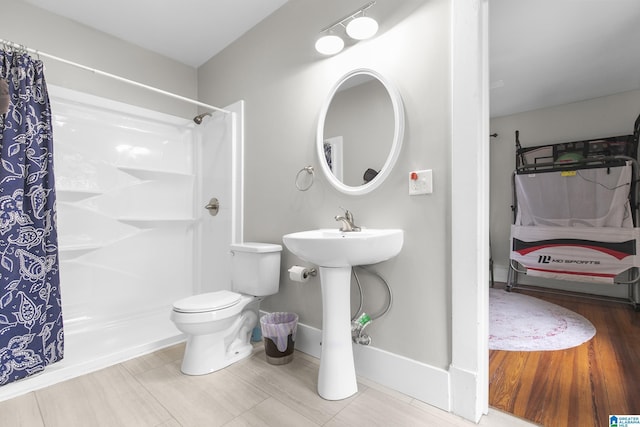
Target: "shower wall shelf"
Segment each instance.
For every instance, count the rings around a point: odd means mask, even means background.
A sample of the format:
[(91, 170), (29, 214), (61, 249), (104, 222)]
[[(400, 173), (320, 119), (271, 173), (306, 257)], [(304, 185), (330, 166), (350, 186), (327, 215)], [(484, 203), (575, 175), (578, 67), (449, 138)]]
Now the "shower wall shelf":
[(103, 194), (101, 191), (72, 189), (58, 188), (56, 190), (57, 201), (62, 202), (69, 203), (73, 203), (81, 201), (85, 199), (97, 196)]
[(132, 218), (122, 217), (116, 219), (120, 222), (141, 229), (149, 229), (163, 227), (177, 227), (192, 225), (196, 220), (192, 218)]
[[(126, 270), (115, 268), (105, 265), (93, 262), (88, 262), (84, 260), (70, 260), (64, 265), (68, 268), (76, 269), (81, 268), (90, 268), (95, 271), (100, 273), (100, 277), (109, 277), (108, 273), (114, 273), (119, 276), (118, 278), (130, 278), (136, 280), (140, 280), (141, 276)], [(117, 295), (113, 295), (119, 298), (121, 297)], [(117, 279), (112, 276), (111, 279)], [(131, 316), (128, 313), (127, 316)]]
[(103, 237), (95, 238), (91, 236), (77, 236), (69, 235), (62, 239), (59, 240), (59, 251), (62, 252), (71, 254), (76, 253), (80, 256), (84, 253), (88, 253), (108, 246), (118, 242), (124, 241), (133, 237), (140, 233), (137, 229), (124, 234), (117, 235), (112, 235), (107, 238)]
[(88, 245), (59, 246), (59, 256), (61, 261), (69, 261), (80, 257), (100, 249), (106, 245), (100, 244), (86, 244)]
[(176, 171), (158, 170), (147, 169), (130, 167), (120, 166), (116, 166), (117, 169), (128, 174), (137, 178), (145, 181), (163, 179), (169, 179), (175, 177), (189, 178), (193, 178), (196, 176), (194, 174)]

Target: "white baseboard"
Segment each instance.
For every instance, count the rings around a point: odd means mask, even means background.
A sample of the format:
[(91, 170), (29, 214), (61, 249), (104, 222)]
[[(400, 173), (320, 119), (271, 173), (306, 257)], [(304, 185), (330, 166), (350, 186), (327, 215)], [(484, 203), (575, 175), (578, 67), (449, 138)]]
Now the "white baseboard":
[[(478, 374), (455, 366), (451, 365), (449, 370), (451, 385), (451, 389), (455, 390), (456, 394), (452, 396), (451, 408), (452, 412), (469, 420), (472, 420), (477, 423), (482, 415), (483, 409), (480, 405), (482, 405), (477, 395), (478, 391), (477, 387), (478, 379)], [(467, 403), (476, 401), (477, 407), (470, 407)], [(486, 412), (486, 407), (483, 411)]]
[(494, 264), (493, 268), (494, 270), (494, 281), (499, 282), (506, 283), (508, 279), (508, 272), (509, 268), (501, 265)]
[[(357, 375), (375, 382), (446, 411), (451, 412), (450, 397), (449, 372), (375, 347), (358, 345), (354, 344), (354, 358)], [(295, 349), (320, 359), (322, 330), (298, 323), (295, 345)]]

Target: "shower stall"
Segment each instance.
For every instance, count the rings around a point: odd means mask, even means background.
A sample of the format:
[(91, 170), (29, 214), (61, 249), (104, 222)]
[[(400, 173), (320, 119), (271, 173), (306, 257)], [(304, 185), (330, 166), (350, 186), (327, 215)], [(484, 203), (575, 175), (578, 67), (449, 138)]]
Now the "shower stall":
[[(173, 301), (200, 292), (230, 288), (229, 244), (242, 241), (243, 101), (225, 107), (230, 113), (219, 112), (203, 115), (198, 125), (193, 121), (57, 87), (49, 87), (53, 124), (61, 289), (65, 337), (65, 359), (48, 367), (40, 374), (0, 387), (0, 401), (180, 342), (183, 338), (169, 318)], [(217, 214), (205, 208), (214, 197), (219, 203)]]

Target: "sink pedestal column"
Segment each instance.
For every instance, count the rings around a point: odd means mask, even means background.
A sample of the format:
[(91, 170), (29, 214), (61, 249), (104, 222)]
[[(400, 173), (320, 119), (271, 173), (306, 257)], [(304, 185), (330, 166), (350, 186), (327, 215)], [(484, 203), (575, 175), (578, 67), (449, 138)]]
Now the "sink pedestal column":
[(350, 294), (351, 267), (319, 267), (322, 292), (323, 314), (322, 343), (319, 374), (318, 379), (318, 394), (326, 400), (340, 400), (349, 397), (357, 392), (357, 385), (353, 354), (351, 333)]

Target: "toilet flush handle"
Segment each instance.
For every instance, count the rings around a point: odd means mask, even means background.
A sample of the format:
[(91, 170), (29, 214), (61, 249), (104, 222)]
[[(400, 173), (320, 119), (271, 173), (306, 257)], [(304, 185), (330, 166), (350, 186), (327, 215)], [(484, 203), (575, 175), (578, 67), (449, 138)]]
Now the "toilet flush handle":
[(215, 216), (218, 214), (219, 210), (219, 202), (217, 198), (212, 198), (209, 202), (205, 207), (209, 212), (210, 216)]

